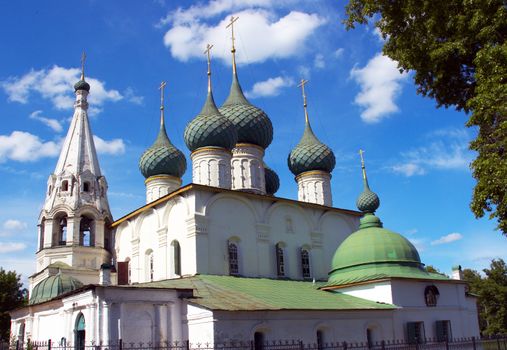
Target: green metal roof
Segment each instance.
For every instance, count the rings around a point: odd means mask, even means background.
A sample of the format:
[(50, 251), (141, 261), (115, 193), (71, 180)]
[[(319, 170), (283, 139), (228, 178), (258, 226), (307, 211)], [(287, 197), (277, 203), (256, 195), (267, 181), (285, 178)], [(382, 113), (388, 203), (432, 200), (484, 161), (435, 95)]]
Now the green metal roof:
[(39, 303), (50, 300), (62, 294), (70, 292), (83, 286), (83, 284), (77, 279), (70, 276), (59, 274), (54, 276), (50, 276), (38, 283), (32, 290), (29, 300), (29, 304), (31, 305)]
[(203, 147), (218, 147), (230, 150), (234, 147), (237, 141), (237, 132), (235, 126), (225, 117), (219, 112), (214, 101), (213, 96), (211, 91), (209, 91), (204, 105), (200, 113), (191, 121), (187, 125), (184, 132), (184, 139), (187, 146), (192, 152), (197, 149)]
[(157, 175), (171, 175), (180, 178), (185, 173), (187, 165), (184, 154), (171, 143), (167, 135), (165, 126), (162, 119), (159, 132), (154, 144), (143, 153), (139, 162), (139, 168), (144, 177), (147, 178)]
[(236, 311), (279, 310), (344, 310), (373, 309), (388, 310), (396, 308), (392, 305), (374, 302), (340, 293), (322, 291), (318, 289), (322, 284), (302, 281), (281, 280), (262, 278), (249, 278), (228, 276), (206, 275), (197, 275), (190, 277), (139, 284), (134, 287), (194, 289), (194, 297), (188, 299), (191, 303), (196, 304), (211, 310)]
[(312, 131), (309, 121), (306, 121), (305, 128), (302, 138), (296, 146), (290, 153), (288, 157), (288, 167), (295, 176), (307, 171), (320, 170), (331, 173), (336, 163), (334, 154), (328, 146), (319, 141)]
[(253, 105), (245, 98), (237, 77), (237, 74), (233, 73), (233, 77), (229, 96), (220, 109), (220, 112), (233, 123), (236, 128), (238, 135), (237, 143), (249, 143), (257, 145), (265, 149), (269, 146), (273, 138), (273, 128), (272, 123), (266, 113), (259, 108)]
[(332, 261), (332, 267), (327, 285), (340, 285), (392, 277), (403, 278), (430, 279), (448, 279), (444, 276), (426, 272), (414, 245), (401, 235), (383, 228), (380, 220), (374, 214), (368, 213), (361, 220), (360, 228), (344, 240), (336, 251)]

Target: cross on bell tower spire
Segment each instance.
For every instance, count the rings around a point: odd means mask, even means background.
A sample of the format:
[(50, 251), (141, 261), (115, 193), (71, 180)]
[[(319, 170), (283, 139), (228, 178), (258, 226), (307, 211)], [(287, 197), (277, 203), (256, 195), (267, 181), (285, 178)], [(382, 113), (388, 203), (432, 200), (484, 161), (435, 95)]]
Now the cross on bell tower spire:
[(85, 68), (86, 54), (84, 50), (81, 57), (81, 76), (80, 80), (84, 81), (85, 77)]
[(207, 72), (208, 78), (208, 92), (211, 92), (211, 61), (210, 52), (213, 47), (213, 45), (211, 45), (208, 43), (204, 52), (207, 56), (207, 64), (208, 68)]

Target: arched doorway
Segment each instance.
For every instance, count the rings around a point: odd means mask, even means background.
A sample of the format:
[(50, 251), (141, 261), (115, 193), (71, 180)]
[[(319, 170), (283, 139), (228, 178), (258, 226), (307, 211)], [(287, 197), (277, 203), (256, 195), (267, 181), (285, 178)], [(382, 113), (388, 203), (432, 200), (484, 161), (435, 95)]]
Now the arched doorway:
[(74, 345), (75, 350), (84, 350), (85, 348), (85, 320), (84, 316), (81, 312), (76, 319), (74, 334), (75, 332), (75, 347)]

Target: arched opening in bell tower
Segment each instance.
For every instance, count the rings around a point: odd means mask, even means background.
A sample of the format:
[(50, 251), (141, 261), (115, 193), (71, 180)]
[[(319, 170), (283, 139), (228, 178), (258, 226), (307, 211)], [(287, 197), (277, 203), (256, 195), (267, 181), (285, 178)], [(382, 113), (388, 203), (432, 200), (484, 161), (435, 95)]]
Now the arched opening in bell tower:
[(81, 216), (80, 225), (79, 244), (82, 246), (94, 246), (94, 223), (93, 219), (85, 215)]

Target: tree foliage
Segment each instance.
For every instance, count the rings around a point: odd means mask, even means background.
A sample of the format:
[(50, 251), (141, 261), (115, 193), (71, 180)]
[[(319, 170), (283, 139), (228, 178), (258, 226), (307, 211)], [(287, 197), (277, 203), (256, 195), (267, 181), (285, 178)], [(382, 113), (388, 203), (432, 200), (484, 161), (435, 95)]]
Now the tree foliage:
[(491, 261), (489, 269), (483, 269), (485, 276), (483, 277), (476, 271), (468, 269), (464, 269), (464, 278), (469, 284), (469, 291), (474, 294), (478, 295), (479, 323), (481, 331), (485, 335), (503, 334), (507, 334), (507, 264), (501, 259)]
[(27, 290), (22, 287), (22, 283), (20, 281), (20, 275), (18, 275), (13, 271), (6, 271), (0, 267), (0, 339), (8, 340), (10, 331), (10, 318), (8, 311), (12, 310), (25, 304), (27, 297)]
[(365, 24), (372, 18), (377, 19), (375, 23), (385, 40), (383, 53), (398, 63), (401, 71), (413, 71), (418, 93), (435, 99), (437, 106), (454, 107), (470, 114), (467, 126), (478, 127), (478, 135), (469, 147), (478, 153), (471, 166), (476, 183), (470, 208), (477, 217), (482, 217), (488, 211), (490, 219), (497, 218), (498, 228), (507, 234), (507, 46), (507, 4), (504, 0), (350, 0), (346, 8), (347, 16), (345, 23), (349, 29), (358, 24)]

